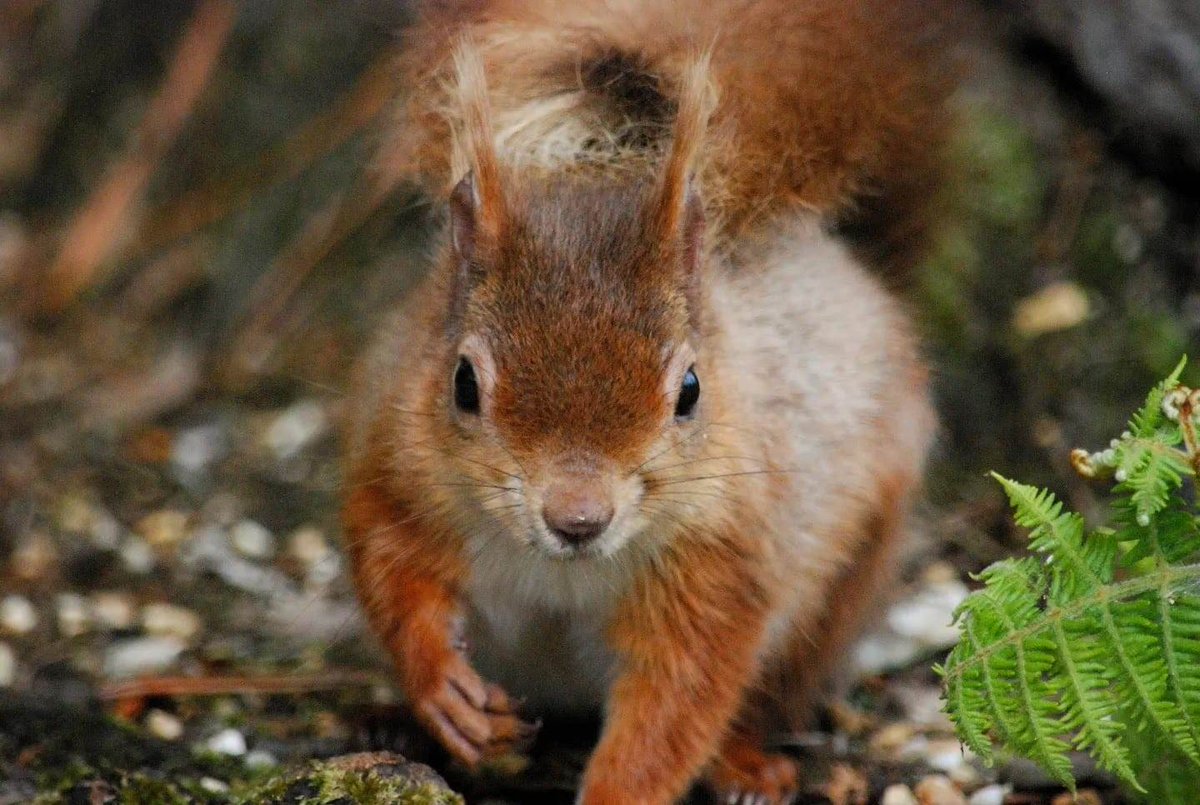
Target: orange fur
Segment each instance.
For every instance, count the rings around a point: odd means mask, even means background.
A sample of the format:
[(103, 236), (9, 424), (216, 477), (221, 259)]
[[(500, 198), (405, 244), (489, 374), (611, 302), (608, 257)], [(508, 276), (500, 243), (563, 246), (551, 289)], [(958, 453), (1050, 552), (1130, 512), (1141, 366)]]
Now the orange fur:
[[(479, 49), (491, 85), (492, 108), (502, 117), (542, 101), (548, 117), (581, 120), (597, 133), (582, 160), (568, 150), (559, 161), (626, 172), (637, 155), (656, 155), (679, 98), (688, 99), (689, 67), (705, 49), (710, 55), (709, 74), (718, 94), (706, 143), (697, 143), (701, 179), (709, 194), (710, 216), (720, 221), (718, 243), (747, 233), (785, 211), (801, 209), (816, 213), (830, 223), (860, 224), (878, 254), (893, 254), (904, 265), (917, 258), (940, 168), (935, 156), (946, 126), (943, 102), (953, 72), (939, 35), (948, 4), (918, 0), (735, 0), (717, 3), (706, 0), (446, 0), (421, 5), (397, 70), (408, 93), (385, 159), (391, 169), (418, 182), (437, 198), (456, 180), (447, 143), (458, 112), (451, 88), (451, 54), (465, 30)], [(554, 139), (547, 126), (530, 126), (530, 136), (539, 143)], [(596, 149), (607, 134), (614, 142)], [(508, 142), (510, 155), (523, 149)]]
[[(771, 728), (800, 724), (886, 583), (933, 426), (917, 345), (901, 310), (826, 230), (868, 188), (880, 189), (933, 159), (912, 128), (937, 116), (914, 48), (882, 49), (895, 35), (883, 0), (700, 4), (697, 0), (482, 2), (437, 3), (412, 37), (404, 75), (423, 81), (409, 99), (396, 154), (441, 194), (455, 181), (447, 241), (429, 278), (412, 294), (361, 369), (347, 449), (344, 521), (355, 582), (369, 620), (394, 658), (404, 690), (423, 725), (466, 765), (517, 746), (531, 734), (504, 688), (544, 711), (604, 707), (605, 728), (582, 781), (581, 803), (673, 803), (699, 774), (719, 793), (783, 803), (796, 789), (795, 768), (761, 746)], [(609, 518), (578, 544), (552, 527), (581, 502)], [(710, 106), (705, 75), (723, 91), (706, 132)], [(529, 159), (538, 141), (551, 144), (552, 160)], [(697, 403), (683, 405), (689, 377), (698, 378)], [(453, 75), (447, 72), (451, 50), (464, 40)], [(519, 117), (529, 102), (550, 116)]]

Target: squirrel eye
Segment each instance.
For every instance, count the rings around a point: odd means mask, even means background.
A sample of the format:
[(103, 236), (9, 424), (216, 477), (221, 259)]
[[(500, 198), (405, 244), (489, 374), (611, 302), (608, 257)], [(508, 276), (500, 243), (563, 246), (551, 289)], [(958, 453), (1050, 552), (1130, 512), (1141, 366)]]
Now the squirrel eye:
[(473, 366), (467, 358), (461, 357), (457, 365), (453, 379), (455, 407), (465, 413), (478, 414), (480, 409), (479, 390)]
[(700, 394), (700, 384), (693, 367), (689, 367), (682, 380), (680, 390), (675, 409), (675, 417), (681, 419), (686, 419), (692, 416)]

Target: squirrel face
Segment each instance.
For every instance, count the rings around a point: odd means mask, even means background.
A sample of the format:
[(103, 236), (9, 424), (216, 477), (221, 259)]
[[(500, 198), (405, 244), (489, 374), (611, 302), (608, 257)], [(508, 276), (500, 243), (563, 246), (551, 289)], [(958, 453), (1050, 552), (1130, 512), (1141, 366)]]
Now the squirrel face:
[[(466, 45), (455, 54), (461, 120), (456, 136), (463, 177), (450, 197), (449, 285), (444, 370), (426, 404), (447, 425), (436, 455), (459, 462), (450, 473), (476, 480), (481, 470), (492, 474), (482, 483), (461, 484), (468, 508), (486, 513), (504, 531), (556, 558), (611, 555), (654, 522), (684, 522), (677, 509), (720, 491), (688, 495), (654, 491), (664, 472), (683, 467), (702, 450), (708, 435), (702, 425), (711, 415), (710, 393), (702, 394), (704, 354), (698, 341), (702, 308), (699, 281), (704, 222), (703, 208), (691, 177), (708, 110), (707, 61), (701, 58), (685, 75), (670, 143), (658, 175), (616, 179), (584, 172), (551, 174), (530, 169), (518, 174), (503, 169), (496, 149), (482, 62)], [(477, 539), (480, 523), (467, 523)]]
[(699, 302), (697, 280), (702, 214), (694, 194), (686, 203), (685, 215), (670, 217), (671, 232), (663, 232), (654, 183), (634, 181), (619, 185), (562, 177), (506, 186), (501, 208), (488, 208), (470, 174), (456, 188), (451, 205), (451, 284), (447, 356), (440, 398), (448, 411), (455, 454), (473, 463), (473, 475), (485, 464), (504, 473), (491, 481), (512, 493), (495, 496), (485, 487), (481, 497), (502, 502), (491, 510), (519, 539), (559, 558), (613, 554), (664, 511), (663, 501), (646, 501), (656, 473), (688, 453), (706, 415), (705, 385), (697, 365)]

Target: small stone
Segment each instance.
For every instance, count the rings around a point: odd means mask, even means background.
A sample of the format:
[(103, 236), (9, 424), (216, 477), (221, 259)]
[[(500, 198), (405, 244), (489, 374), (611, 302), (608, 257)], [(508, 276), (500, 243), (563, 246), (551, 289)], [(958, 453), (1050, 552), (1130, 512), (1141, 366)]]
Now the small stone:
[(212, 794), (225, 794), (229, 792), (230, 788), (228, 784), (222, 781), (212, 777), (202, 777), (199, 781), (200, 787)]
[(822, 792), (832, 805), (866, 805), (869, 789), (869, 785), (863, 774), (846, 764), (838, 763), (831, 768), (829, 779), (822, 788)]
[(14, 684), (16, 676), (16, 655), (12, 648), (6, 643), (0, 641), (0, 688), (10, 687)]
[(267, 559), (274, 555), (275, 549), (275, 539), (271, 532), (256, 521), (248, 519), (243, 519), (232, 526), (229, 532), (230, 540), (239, 553), (249, 558), (256, 559)]
[(37, 626), (38, 620), (37, 612), (28, 599), (23, 596), (14, 594), (6, 596), (0, 601), (0, 629), (8, 633), (16, 635), (23, 635), (29, 633)]
[(136, 575), (146, 575), (153, 569), (156, 563), (156, 558), (148, 543), (140, 537), (135, 535), (130, 535), (121, 543), (120, 552), (122, 563), (128, 571)]
[(185, 536), (189, 518), (185, 512), (173, 509), (165, 509), (146, 515), (137, 523), (136, 530), (152, 547), (159, 549), (169, 549), (179, 544)]
[(1047, 333), (1073, 328), (1087, 319), (1091, 312), (1091, 306), (1086, 293), (1079, 285), (1069, 281), (1060, 281), (1047, 286), (1033, 295), (1018, 302), (1014, 309), (1013, 324), (1018, 333), (1028, 338)]
[(968, 801), (968, 805), (1004, 805), (1005, 799), (1012, 790), (1011, 786), (994, 784), (980, 789), (973, 794)]
[(142, 625), (146, 632), (152, 635), (177, 637), (185, 641), (191, 641), (200, 631), (203, 625), (200, 619), (193, 611), (167, 603), (150, 603), (142, 609)]
[(87, 537), (100, 550), (112, 550), (118, 547), (122, 529), (121, 525), (108, 511), (81, 495), (68, 495), (60, 501), (57, 514), (57, 524), (62, 531)]
[(117, 592), (97, 592), (92, 595), (90, 599), (91, 608), (97, 624), (107, 630), (126, 630), (132, 627), (136, 618), (136, 609), (132, 598), (125, 594)]
[(960, 579), (960, 574), (954, 566), (946, 562), (938, 562), (931, 563), (922, 573), (921, 578), (925, 584), (935, 585), (958, 582)]
[(59, 594), (56, 598), (56, 620), (59, 632), (66, 637), (75, 637), (85, 633), (93, 626), (93, 620), (89, 604), (82, 596), (76, 593), (67, 592)]
[(158, 708), (149, 710), (145, 718), (145, 727), (153, 735), (163, 740), (172, 741), (178, 740), (182, 736), (184, 729), (182, 722), (175, 716)]
[(325, 432), (328, 424), (325, 413), (320, 404), (312, 400), (303, 400), (282, 411), (269, 425), (264, 435), (264, 442), (279, 459), (285, 460), (293, 457)]
[(235, 729), (229, 728), (216, 733), (205, 742), (205, 748), (215, 753), (232, 756), (241, 756), (247, 753), (247, 743), (243, 734)]
[(244, 764), (247, 768), (257, 770), (270, 768), (279, 766), (279, 762), (275, 756), (268, 752), (263, 750), (256, 749), (247, 753), (244, 759)]
[(949, 767), (946, 772), (953, 783), (961, 790), (965, 792), (972, 792), (982, 784), (983, 780), (979, 770), (969, 759), (960, 755), (957, 763)]
[(178, 433), (172, 444), (171, 453), (171, 461), (176, 470), (185, 474), (194, 474), (203, 472), (212, 464), (223, 456), (226, 451), (226, 442), (224, 429), (219, 425), (211, 424), (186, 429)]
[(324, 560), (331, 554), (331, 550), (323, 532), (314, 526), (302, 526), (292, 533), (288, 539), (288, 555), (308, 569)]
[(915, 595), (893, 606), (887, 615), (888, 625), (898, 634), (915, 639), (924, 647), (939, 647), (953, 645), (958, 639), (958, 629), (951, 622), (953, 612), (966, 596), (968, 591), (965, 585), (956, 578), (928, 584)]
[(1103, 805), (1103, 801), (1098, 792), (1093, 789), (1080, 789), (1074, 795), (1067, 793), (1063, 793), (1055, 796), (1050, 805)]
[(20, 578), (29, 581), (41, 580), (58, 560), (58, 552), (52, 540), (42, 532), (29, 533), (19, 541), (12, 554), (11, 565), (14, 574)]
[(895, 784), (887, 787), (882, 794), (880, 801), (880, 805), (919, 805), (918, 801), (916, 797), (908, 786), (901, 784)]
[(961, 743), (954, 739), (938, 739), (929, 741), (926, 748), (929, 766), (949, 774), (954, 769), (966, 762), (968, 758)]
[(908, 762), (927, 761), (929, 757), (929, 740), (924, 734), (916, 734), (894, 753), (894, 758), (902, 762)]
[(116, 641), (106, 649), (104, 660), (104, 673), (109, 678), (126, 678), (143, 674), (162, 671), (172, 666), (187, 646), (182, 640), (174, 636), (149, 636)]
[(933, 775), (923, 778), (915, 787), (914, 792), (920, 805), (966, 805), (966, 799), (947, 777), (943, 775)]
[(892, 723), (884, 726), (872, 735), (869, 741), (869, 751), (875, 757), (890, 758), (896, 755), (900, 750), (911, 742), (914, 736), (914, 730), (912, 726), (904, 723)]

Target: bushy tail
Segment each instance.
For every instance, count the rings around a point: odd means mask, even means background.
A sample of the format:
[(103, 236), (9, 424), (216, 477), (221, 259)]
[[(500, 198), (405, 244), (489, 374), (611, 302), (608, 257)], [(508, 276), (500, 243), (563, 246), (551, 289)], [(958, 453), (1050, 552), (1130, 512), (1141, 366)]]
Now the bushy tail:
[(704, 57), (718, 98), (694, 164), (719, 238), (732, 242), (786, 210), (809, 210), (829, 224), (849, 224), (866, 232), (881, 254), (903, 264), (920, 241), (926, 203), (938, 179), (937, 156), (944, 128), (942, 100), (949, 85), (935, 30), (935, 3), (910, 0), (443, 0), (425, 4), (409, 31), (398, 71), (407, 95), (389, 154), (391, 168), (415, 179), (431, 194), (444, 195), (455, 181), (452, 134), (462, 115), (454, 82), (453, 51), (465, 34), (475, 44), (486, 71), (496, 149), (502, 161), (531, 170), (644, 170), (662, 157), (688, 73)]

